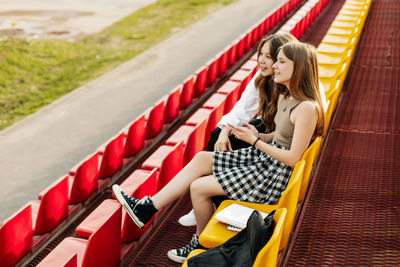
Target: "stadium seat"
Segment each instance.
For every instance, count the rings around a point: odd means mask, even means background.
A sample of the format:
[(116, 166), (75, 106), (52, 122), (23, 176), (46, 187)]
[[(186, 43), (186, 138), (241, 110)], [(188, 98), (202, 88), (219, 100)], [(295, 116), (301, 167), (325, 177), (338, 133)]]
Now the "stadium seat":
[(183, 83), (182, 88), (180, 103), (180, 107), (181, 109), (185, 109), (187, 107), (192, 103), (194, 94), (194, 79), (195, 79), (194, 75), (191, 75), (190, 77), (186, 79)]
[(99, 167), (98, 169), (99, 161), (99, 152), (96, 152), (88, 157), (78, 168), (74, 176), (70, 178), (70, 182), (71, 186), (70, 185), (69, 203), (74, 204), (78, 203), (88, 198), (91, 194), (95, 192), (98, 187), (98, 183)]
[(183, 167), (183, 154), (184, 149), (183, 142), (180, 142), (174, 146), (163, 145), (158, 148), (152, 155), (143, 162), (142, 168), (148, 170), (152, 170), (156, 167), (159, 171), (158, 191), (162, 189)]
[(216, 213), (233, 203), (239, 204), (254, 209), (267, 213), (280, 208), (287, 208), (287, 215), (279, 251), (286, 247), (288, 241), (290, 236), (296, 212), (297, 205), (301, 181), (304, 170), (305, 161), (301, 160), (296, 165), (291, 176), (287, 187), (276, 204), (268, 205), (257, 203), (244, 202), (231, 200), (227, 200), (223, 201), (214, 214), (199, 237), (199, 241), (202, 246), (208, 248), (218, 246), (236, 234), (237, 233), (226, 229), (226, 224), (219, 222), (214, 218)]
[[(69, 237), (66, 238), (43, 259), (37, 266), (41, 267), (48, 266), (63, 266), (70, 261), (72, 256), (75, 254), (77, 255), (77, 265), (83, 267), (102, 266), (107, 267), (116, 266), (120, 260), (121, 234), (120, 236), (121, 226), (121, 206), (117, 201), (108, 199), (100, 205), (109, 205), (108, 213), (106, 214), (106, 218), (101, 225), (92, 225), (96, 228), (88, 240), (79, 238)], [(91, 214), (86, 219), (91, 221)], [(85, 224), (85, 220), (81, 223)]]
[(9, 267), (13, 265), (19, 261), (31, 248), (33, 244), (32, 217), (31, 205), (27, 204), (16, 212), (3, 222), (0, 226), (0, 266), (5, 267)]
[(204, 120), (195, 126), (183, 125), (173, 134), (167, 139), (166, 144), (167, 145), (173, 146), (182, 141), (183, 141), (185, 147), (184, 150), (184, 166), (193, 158), (196, 153), (203, 150), (204, 146), (205, 140), (204, 140), (207, 122), (205, 118)]
[(221, 94), (217, 92), (210, 96), (207, 101), (203, 104), (202, 108), (213, 109), (220, 108), (218, 107), (222, 106), (222, 112), (225, 108), (226, 94)]
[(208, 67), (209, 66), (204, 66), (204, 67), (195, 73), (196, 79), (195, 78), (194, 91), (194, 97), (199, 97), (205, 91), (207, 83)]
[[(277, 209), (274, 215), (274, 229), (272, 235), (269, 240), (265, 245), (258, 253), (253, 265), (253, 267), (275, 267), (276, 265), (281, 239), (284, 229), (287, 212), (286, 208)], [(204, 249), (197, 249), (192, 251), (191, 251), (187, 258), (181, 267), (187, 267), (187, 260), (205, 251)]]
[(226, 98), (224, 110), (223, 114), (225, 114), (229, 112), (233, 107), (238, 100), (239, 99), (239, 95), (240, 83), (238, 82), (230, 81), (226, 81), (217, 91), (217, 93), (226, 94)]
[[(158, 183), (158, 172), (156, 168), (151, 171), (139, 169), (134, 171), (120, 186), (123, 191), (133, 197), (140, 199), (146, 196), (152, 196), (157, 193)], [(152, 223), (153, 219), (148, 222), (144, 228), (140, 228), (135, 224), (127, 213), (123, 210), (122, 218), (122, 222), (121, 237), (122, 243), (127, 243), (137, 239), (145, 232), (148, 227)]]
[(244, 53), (245, 47), (245, 35), (243, 34), (237, 38), (237, 46), (236, 57), (236, 61), (241, 59)]
[(179, 85), (169, 93), (166, 102), (165, 112), (164, 119), (164, 123), (169, 123), (171, 122), (178, 116), (180, 107), (181, 92), (181, 88), (180, 85)]
[(121, 131), (117, 136), (112, 138), (105, 146), (101, 147), (98, 151), (101, 156), (101, 160), (99, 174), (99, 179), (107, 178), (113, 175), (121, 168), (123, 164), (124, 152), (124, 145), (125, 133)]
[(321, 141), (322, 137), (316, 137), (313, 142), (307, 149), (303, 154), (302, 158), (301, 159), (305, 161), (304, 171), (303, 176), (301, 182), (299, 194), (299, 202), (303, 200), (309, 184), (310, 175), (312, 170), (313, 165), (318, 154), (318, 150), (320, 146)]
[(237, 57), (237, 50), (238, 42), (236, 39), (227, 50), (228, 50), (228, 63), (227, 67), (229, 68), (233, 66), (235, 64)]
[(218, 75), (219, 59), (218, 57), (215, 57), (208, 61), (208, 62), (206, 65), (208, 66), (206, 87), (207, 86), (211, 86), (215, 82)]
[(247, 71), (240, 69), (234, 73), (230, 78), (229, 80), (231, 81), (240, 82), (241, 84), (239, 91), (239, 98), (245, 89), (249, 81), (251, 80), (252, 76), (252, 71)]
[(198, 109), (186, 122), (186, 125), (197, 125), (203, 121), (205, 118), (207, 121), (207, 123), (205, 135), (205, 146), (209, 139), (212, 131), (216, 126), (217, 122), (222, 118), (224, 107), (225, 106), (221, 105), (220, 106), (214, 109), (210, 109), (202, 108)]
[(67, 175), (58, 179), (48, 187), (39, 194), (39, 200), (34, 200), (29, 202), (32, 208), (32, 227), (34, 235), (40, 235), (49, 232), (58, 226), (60, 222), (64, 220), (68, 216), (69, 212), (69, 201), (68, 196), (69, 190), (68, 188), (69, 176)]
[(254, 76), (255, 72), (256, 73), (259, 68), (257, 61), (258, 60), (255, 60), (251, 59), (247, 61), (239, 68), (246, 71), (251, 71), (251, 75)]
[(228, 67), (228, 57), (229, 51), (225, 49), (217, 56), (218, 58), (218, 77), (224, 75)]
[(125, 142), (125, 146), (124, 157), (130, 157), (135, 155), (144, 147), (145, 143), (145, 139), (146, 121), (144, 113), (137, 118), (135, 120), (129, 127), (126, 134)]
[(147, 121), (146, 124), (146, 130), (145, 139), (149, 139), (153, 138), (159, 134), (162, 131), (163, 127), (165, 108), (164, 101), (165, 100), (161, 99), (152, 107), (148, 115)]

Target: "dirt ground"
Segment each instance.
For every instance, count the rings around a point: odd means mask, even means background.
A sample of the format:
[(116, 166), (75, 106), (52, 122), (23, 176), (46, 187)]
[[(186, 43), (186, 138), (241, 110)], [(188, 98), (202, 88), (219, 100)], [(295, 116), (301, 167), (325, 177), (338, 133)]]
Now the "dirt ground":
[(0, 36), (12, 36), (30, 39), (41, 38), (61, 39), (71, 41), (99, 31), (146, 5), (156, 2), (156, 0), (90, 0), (7, 0), (0, 0)]

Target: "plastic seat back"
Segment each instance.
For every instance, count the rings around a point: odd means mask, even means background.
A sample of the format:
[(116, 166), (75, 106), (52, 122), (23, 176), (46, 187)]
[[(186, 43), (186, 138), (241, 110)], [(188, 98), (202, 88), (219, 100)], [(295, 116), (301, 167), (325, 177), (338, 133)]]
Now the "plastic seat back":
[(124, 157), (128, 157), (133, 156), (136, 154), (144, 147), (145, 141), (146, 120), (144, 114), (142, 114), (131, 124), (129, 128), (126, 136), (125, 145)]
[(36, 218), (33, 229), (34, 235), (38, 235), (46, 233), (52, 230), (58, 226), (60, 222), (64, 220), (68, 216), (69, 212), (69, 202), (68, 195), (69, 191), (68, 182), (69, 177), (67, 176), (61, 178), (56, 181), (51, 185), (40, 193), (40, 205), (37, 214), (32, 214), (33, 218)]
[(154, 105), (149, 114), (146, 125), (146, 132), (145, 137), (146, 139), (150, 139), (156, 136), (161, 132), (163, 128), (164, 116), (165, 108), (164, 101), (163, 99)]
[(287, 208), (287, 216), (283, 234), (282, 233), (282, 238), (280, 246), (280, 250), (285, 248), (289, 240), (291, 233), (294, 221), (298, 201), (301, 182), (304, 173), (305, 161), (301, 159), (295, 166), (291, 176), (288, 184), (277, 203), (277, 208)]
[(193, 158), (195, 154), (204, 149), (205, 145), (205, 135), (207, 123), (204, 119), (200, 124), (196, 125), (194, 130), (193, 131), (189, 136), (187, 142), (185, 146), (184, 155), (184, 166)]
[(124, 140), (125, 136), (124, 132), (122, 132), (112, 139), (106, 146), (103, 154), (101, 158), (101, 161), (99, 173), (99, 179), (107, 178), (113, 175), (121, 168), (123, 164), (124, 150)]
[(300, 190), (299, 195), (299, 202), (303, 200), (306, 192), (308, 188), (310, 176), (315, 159), (318, 153), (318, 149), (322, 138), (317, 136), (313, 142), (304, 153), (301, 159), (305, 161), (304, 173), (301, 182)]
[(114, 210), (109, 213), (110, 214), (105, 223), (95, 232), (89, 238), (86, 248), (82, 264), (83, 267), (100, 266), (115, 266), (119, 263), (120, 259), (120, 255), (121, 239), (120, 235), (121, 231), (121, 225), (122, 209), (120, 205), (116, 201), (112, 200), (104, 200), (107, 201), (111, 201), (115, 202), (115, 206)]
[(273, 219), (275, 223), (273, 233), (270, 239), (267, 243), (259, 252), (254, 262), (253, 267), (275, 267), (276, 265), (279, 249), (281, 241), (282, 235), (284, 231), (285, 222), (287, 214), (287, 209), (281, 208), (276, 211)]
[(169, 93), (166, 101), (165, 114), (164, 119), (164, 123), (168, 123), (171, 122), (178, 116), (180, 107), (181, 92), (181, 86), (178, 86)]
[(182, 88), (180, 103), (180, 108), (183, 109), (187, 107), (192, 103), (194, 94), (194, 76), (192, 75), (185, 81), (184, 82)]
[(160, 190), (179, 172), (183, 167), (184, 145), (182, 141), (173, 147), (171, 151), (165, 158), (162, 162), (160, 167), (159, 176), (159, 184), (158, 190)]
[[(157, 169), (151, 171), (141, 170), (137, 170), (128, 177), (121, 185), (121, 189), (126, 193), (133, 197), (140, 199), (146, 196), (152, 196), (157, 193), (158, 183), (158, 174)], [(123, 210), (122, 222), (121, 237), (122, 243), (127, 243), (137, 239), (144, 233), (153, 220), (151, 220), (146, 224), (144, 228), (140, 228), (135, 224), (127, 213)]]
[(98, 186), (98, 177), (99, 171), (98, 167), (99, 157), (99, 153), (97, 152), (92, 155), (85, 161), (79, 166), (74, 177), (73, 176), (72, 184), (70, 192), (70, 204), (78, 203), (88, 198), (91, 194), (95, 192)]
[(23, 207), (3, 222), (0, 227), (0, 266), (8, 267), (13, 265), (19, 261), (31, 248), (33, 244), (32, 217), (31, 208), (29, 204)]

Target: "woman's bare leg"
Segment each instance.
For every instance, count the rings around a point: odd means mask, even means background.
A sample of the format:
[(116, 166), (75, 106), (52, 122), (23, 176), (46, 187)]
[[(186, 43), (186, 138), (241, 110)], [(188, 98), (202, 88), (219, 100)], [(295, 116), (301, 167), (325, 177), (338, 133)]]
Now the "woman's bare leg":
[(214, 207), (212, 202), (211, 197), (215, 196), (226, 195), (226, 194), (214, 175), (207, 175), (209, 176), (202, 177), (192, 182), (190, 189), (192, 204), (194, 210), (197, 226), (196, 232), (198, 236), (206, 225), (212, 216), (214, 212)]
[(207, 175), (212, 173), (212, 152), (201, 151), (195, 155), (193, 159), (168, 183), (165, 187), (152, 197), (153, 205), (154, 203), (155, 208), (160, 209), (178, 198), (187, 192), (191, 183), (195, 180), (202, 176)]

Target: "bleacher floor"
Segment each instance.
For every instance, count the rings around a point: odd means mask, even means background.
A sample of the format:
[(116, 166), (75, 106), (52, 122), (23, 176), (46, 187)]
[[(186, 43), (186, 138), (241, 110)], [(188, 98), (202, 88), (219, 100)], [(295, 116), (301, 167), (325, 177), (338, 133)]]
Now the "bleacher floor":
[(289, 258), (286, 266), (396, 266), (400, 261), (400, 151), (400, 96), (399, 92), (400, 84), (400, 0), (373, 0), (365, 27), (341, 96), (321, 155), (319, 164), (314, 175), (314, 184)]
[[(142, 241), (140, 246), (132, 253), (128, 253), (127, 257), (121, 262), (120, 266), (182, 266), (168, 259), (167, 254), (168, 250), (181, 247), (189, 242), (193, 233), (195, 233), (195, 227), (183, 227), (177, 222), (180, 217), (188, 212), (191, 208), (191, 204), (189, 196), (186, 196), (174, 206), (160, 226), (154, 228), (147, 238)], [(326, 9), (316, 20), (304, 35), (305, 36), (301, 40), (317, 46), (325, 34), (327, 30), (343, 4), (345, 0), (331, 0)]]

